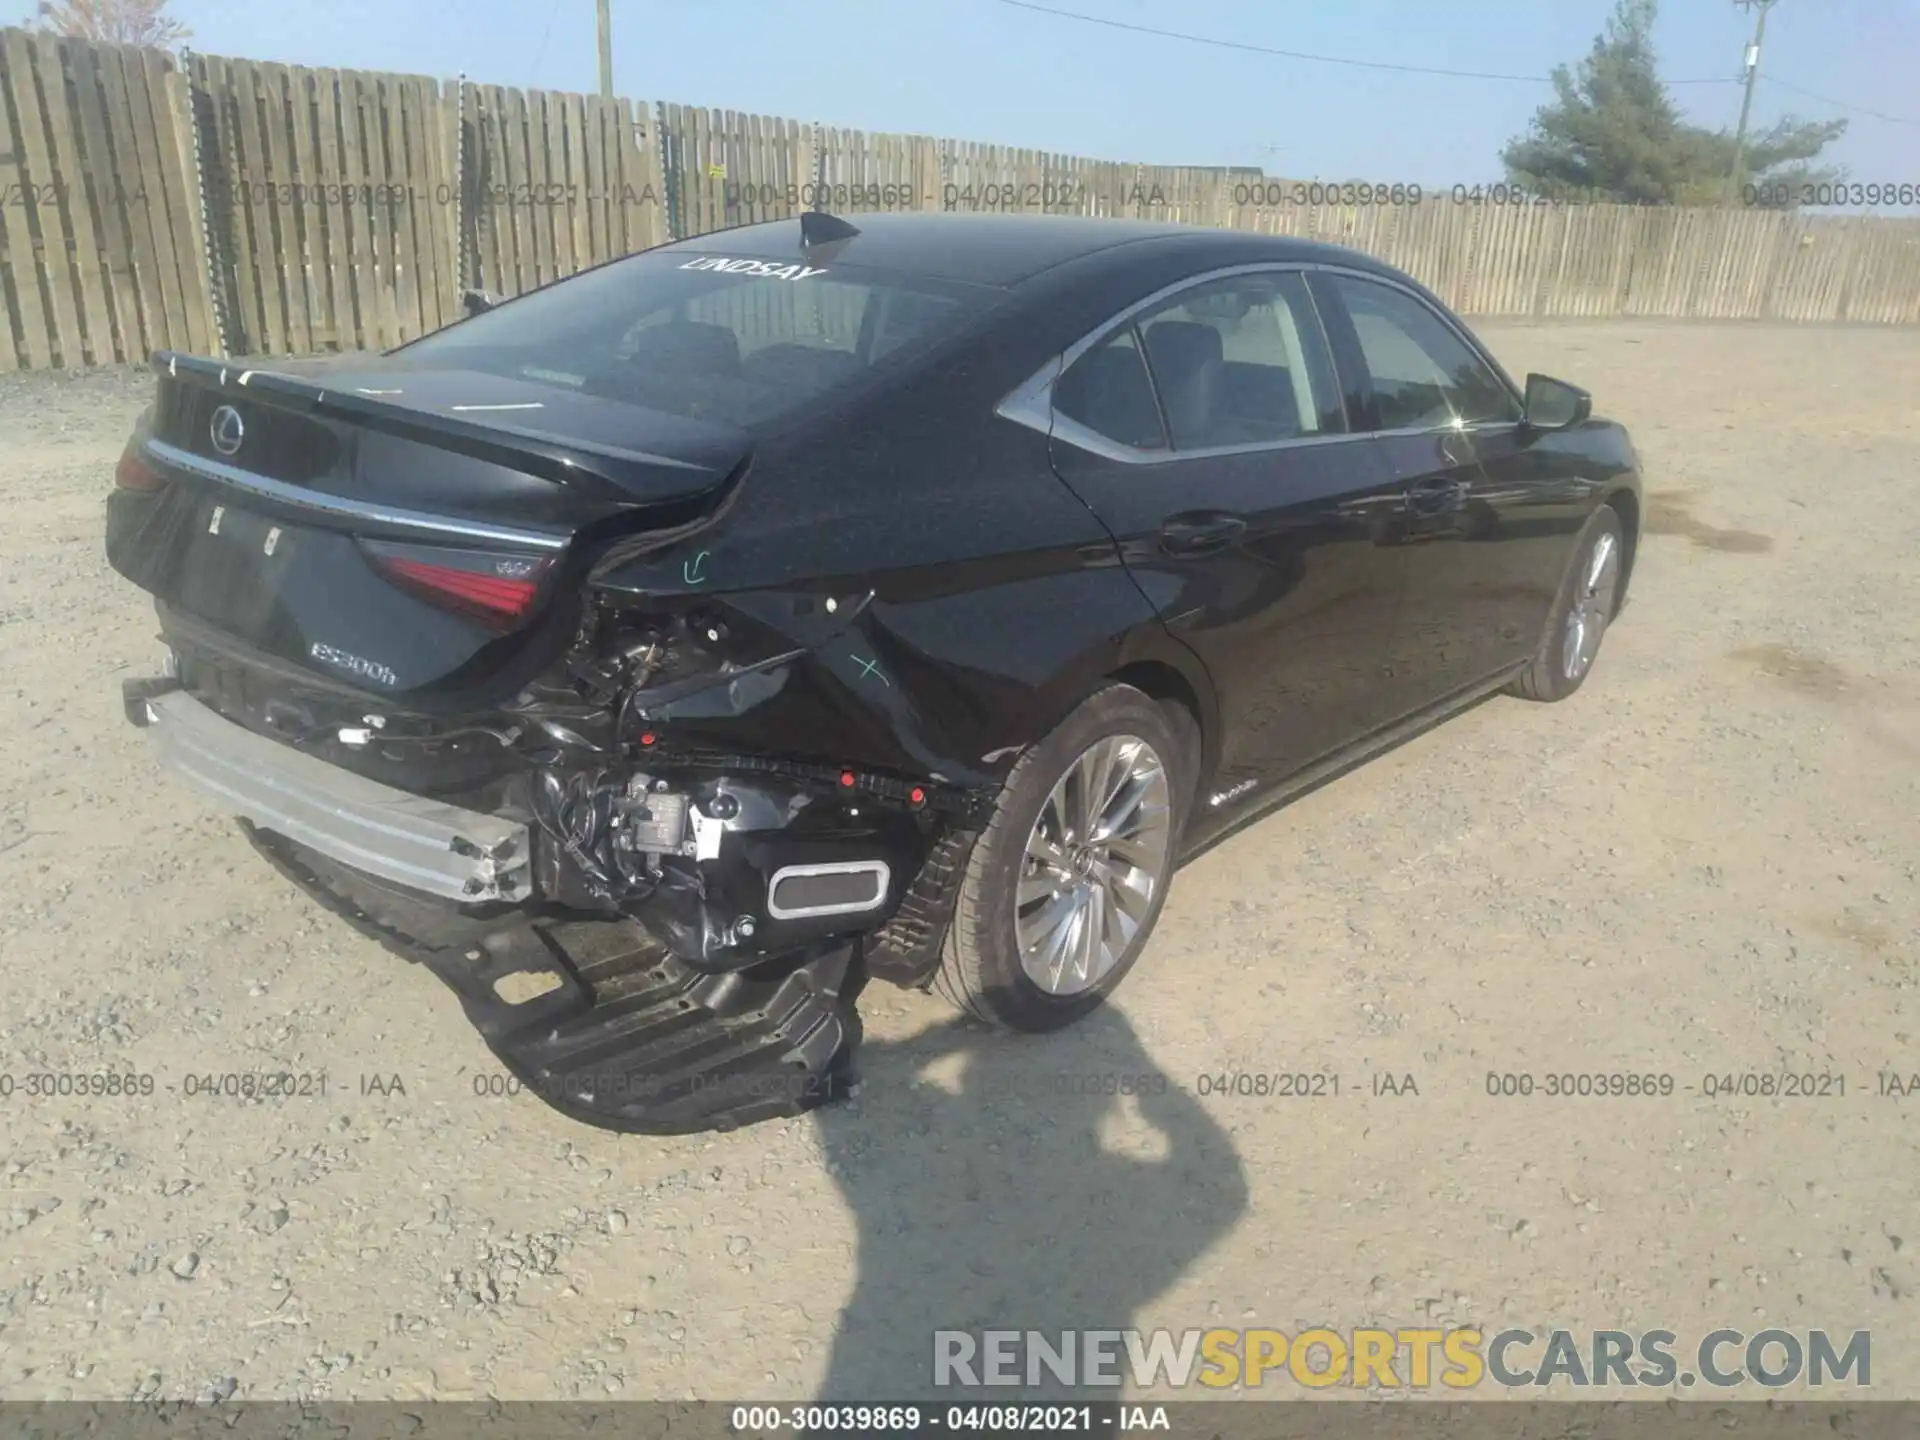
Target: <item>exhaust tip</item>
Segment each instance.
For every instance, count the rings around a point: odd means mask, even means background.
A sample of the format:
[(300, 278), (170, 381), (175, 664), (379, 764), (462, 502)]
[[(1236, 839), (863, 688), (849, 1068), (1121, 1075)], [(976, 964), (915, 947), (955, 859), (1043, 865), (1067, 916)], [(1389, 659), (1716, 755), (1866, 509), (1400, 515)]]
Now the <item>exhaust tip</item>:
[(805, 864), (785, 867), (775, 873), (769, 885), (767, 905), (768, 916), (782, 921), (864, 913), (878, 909), (885, 901), (892, 877), (888, 863), (878, 860), (851, 862)]

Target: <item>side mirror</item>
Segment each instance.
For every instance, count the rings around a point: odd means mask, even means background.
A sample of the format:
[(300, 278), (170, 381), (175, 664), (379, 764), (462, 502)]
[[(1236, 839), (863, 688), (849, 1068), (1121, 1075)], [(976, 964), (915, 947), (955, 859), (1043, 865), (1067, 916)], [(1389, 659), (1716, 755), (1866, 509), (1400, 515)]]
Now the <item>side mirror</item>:
[(1565, 429), (1581, 423), (1592, 415), (1592, 400), (1589, 392), (1567, 383), (1542, 374), (1528, 374), (1525, 390), (1524, 423), (1531, 428), (1547, 431)]
[(500, 299), (483, 290), (469, 289), (462, 294), (462, 304), (468, 317), (474, 316), (496, 307), (500, 303)]

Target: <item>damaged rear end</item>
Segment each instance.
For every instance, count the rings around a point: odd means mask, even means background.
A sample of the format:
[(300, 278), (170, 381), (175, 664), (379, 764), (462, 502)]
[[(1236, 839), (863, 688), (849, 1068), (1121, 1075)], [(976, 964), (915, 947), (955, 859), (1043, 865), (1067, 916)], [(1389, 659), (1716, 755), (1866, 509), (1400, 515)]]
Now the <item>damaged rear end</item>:
[(722, 1127), (805, 1109), (833, 1094), (856, 1036), (853, 992), (872, 970), (910, 981), (931, 970), (952, 880), (992, 802), (992, 784), (916, 753), (897, 688), (876, 677), (869, 591), (817, 578), (737, 590), (717, 578), (727, 514), (753, 497), (761, 391), (806, 389), (808, 360), (788, 344), (717, 407), (681, 399), (688, 363), (710, 358), (716, 332), (677, 293), (652, 350), (620, 335), (612, 380), (576, 327), (564, 351), (534, 338), (510, 348), (411, 347), (386, 358), (257, 369), (162, 354), (158, 395), (120, 463), (107, 521), (110, 562), (155, 597), (168, 656), (164, 674), (126, 683), (126, 708), (166, 767), (238, 816), (260, 852), (340, 917), (446, 980), (504, 1064), (557, 1108), (601, 1126), (656, 1132)]

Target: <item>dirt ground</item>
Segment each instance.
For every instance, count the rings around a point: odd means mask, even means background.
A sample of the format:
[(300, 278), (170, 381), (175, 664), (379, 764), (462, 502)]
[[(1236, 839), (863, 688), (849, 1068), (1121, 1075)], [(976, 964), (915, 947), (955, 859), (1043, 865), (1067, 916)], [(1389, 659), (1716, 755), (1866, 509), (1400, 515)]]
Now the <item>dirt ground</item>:
[[(1920, 1073), (1920, 404), (1920, 332), (1587, 323), (1483, 329), (1510, 367), (1572, 378), (1634, 431), (1653, 504), (1633, 599), (1584, 691), (1561, 707), (1495, 699), (1263, 821), (1183, 872), (1149, 951), (1108, 1012), (1061, 1038), (1016, 1041), (954, 1024), (936, 999), (873, 987), (859, 1097), (831, 1111), (716, 1138), (625, 1138), (575, 1126), (529, 1097), (480, 1094), (500, 1072), (441, 984), (325, 917), (253, 855), (227, 819), (160, 776), (119, 711), (118, 680), (154, 665), (151, 611), (101, 558), (100, 497), (148, 380), (130, 372), (0, 378), (0, 1076), (5, 1196), (0, 1202), (0, 1395), (9, 1398), (801, 1398), (919, 1391), (936, 1327), (1511, 1325), (1675, 1330), (1686, 1346), (1717, 1327), (1871, 1329), (1875, 1398), (1920, 1398), (1920, 1099), (1880, 1094), (1879, 1072)], [(1668, 1073), (1669, 1097), (1493, 1098), (1488, 1073)], [(184, 1094), (190, 1076), (261, 1069), (327, 1075), (326, 1094), (252, 1102)], [(1844, 1096), (1706, 1099), (1702, 1077), (1790, 1071), (1844, 1075)], [(1339, 1076), (1337, 1099), (1203, 1095), (1203, 1075), (1309, 1071)], [(108, 1068), (155, 1077), (148, 1097), (31, 1097), (27, 1076)], [(1124, 1101), (1039, 1093), (1054, 1074), (1162, 1073), (1168, 1094)], [(1418, 1094), (1374, 1094), (1378, 1074), (1414, 1077)]]

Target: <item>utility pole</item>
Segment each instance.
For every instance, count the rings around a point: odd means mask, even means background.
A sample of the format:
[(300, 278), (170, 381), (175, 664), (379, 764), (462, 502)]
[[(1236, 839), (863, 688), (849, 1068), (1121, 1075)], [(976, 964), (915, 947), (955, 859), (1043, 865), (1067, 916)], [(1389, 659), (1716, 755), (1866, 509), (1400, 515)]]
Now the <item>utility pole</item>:
[(610, 0), (597, 0), (597, 28), (599, 79), (599, 90), (603, 99), (610, 100), (614, 98), (612, 71), (612, 52)]
[(1735, 0), (1741, 8), (1757, 11), (1756, 27), (1744, 57), (1744, 91), (1734, 145), (1734, 157), (1727, 202), (1730, 207), (1738, 204), (1744, 177), (1745, 142), (1754, 87), (1768, 12), (1778, 0)]

